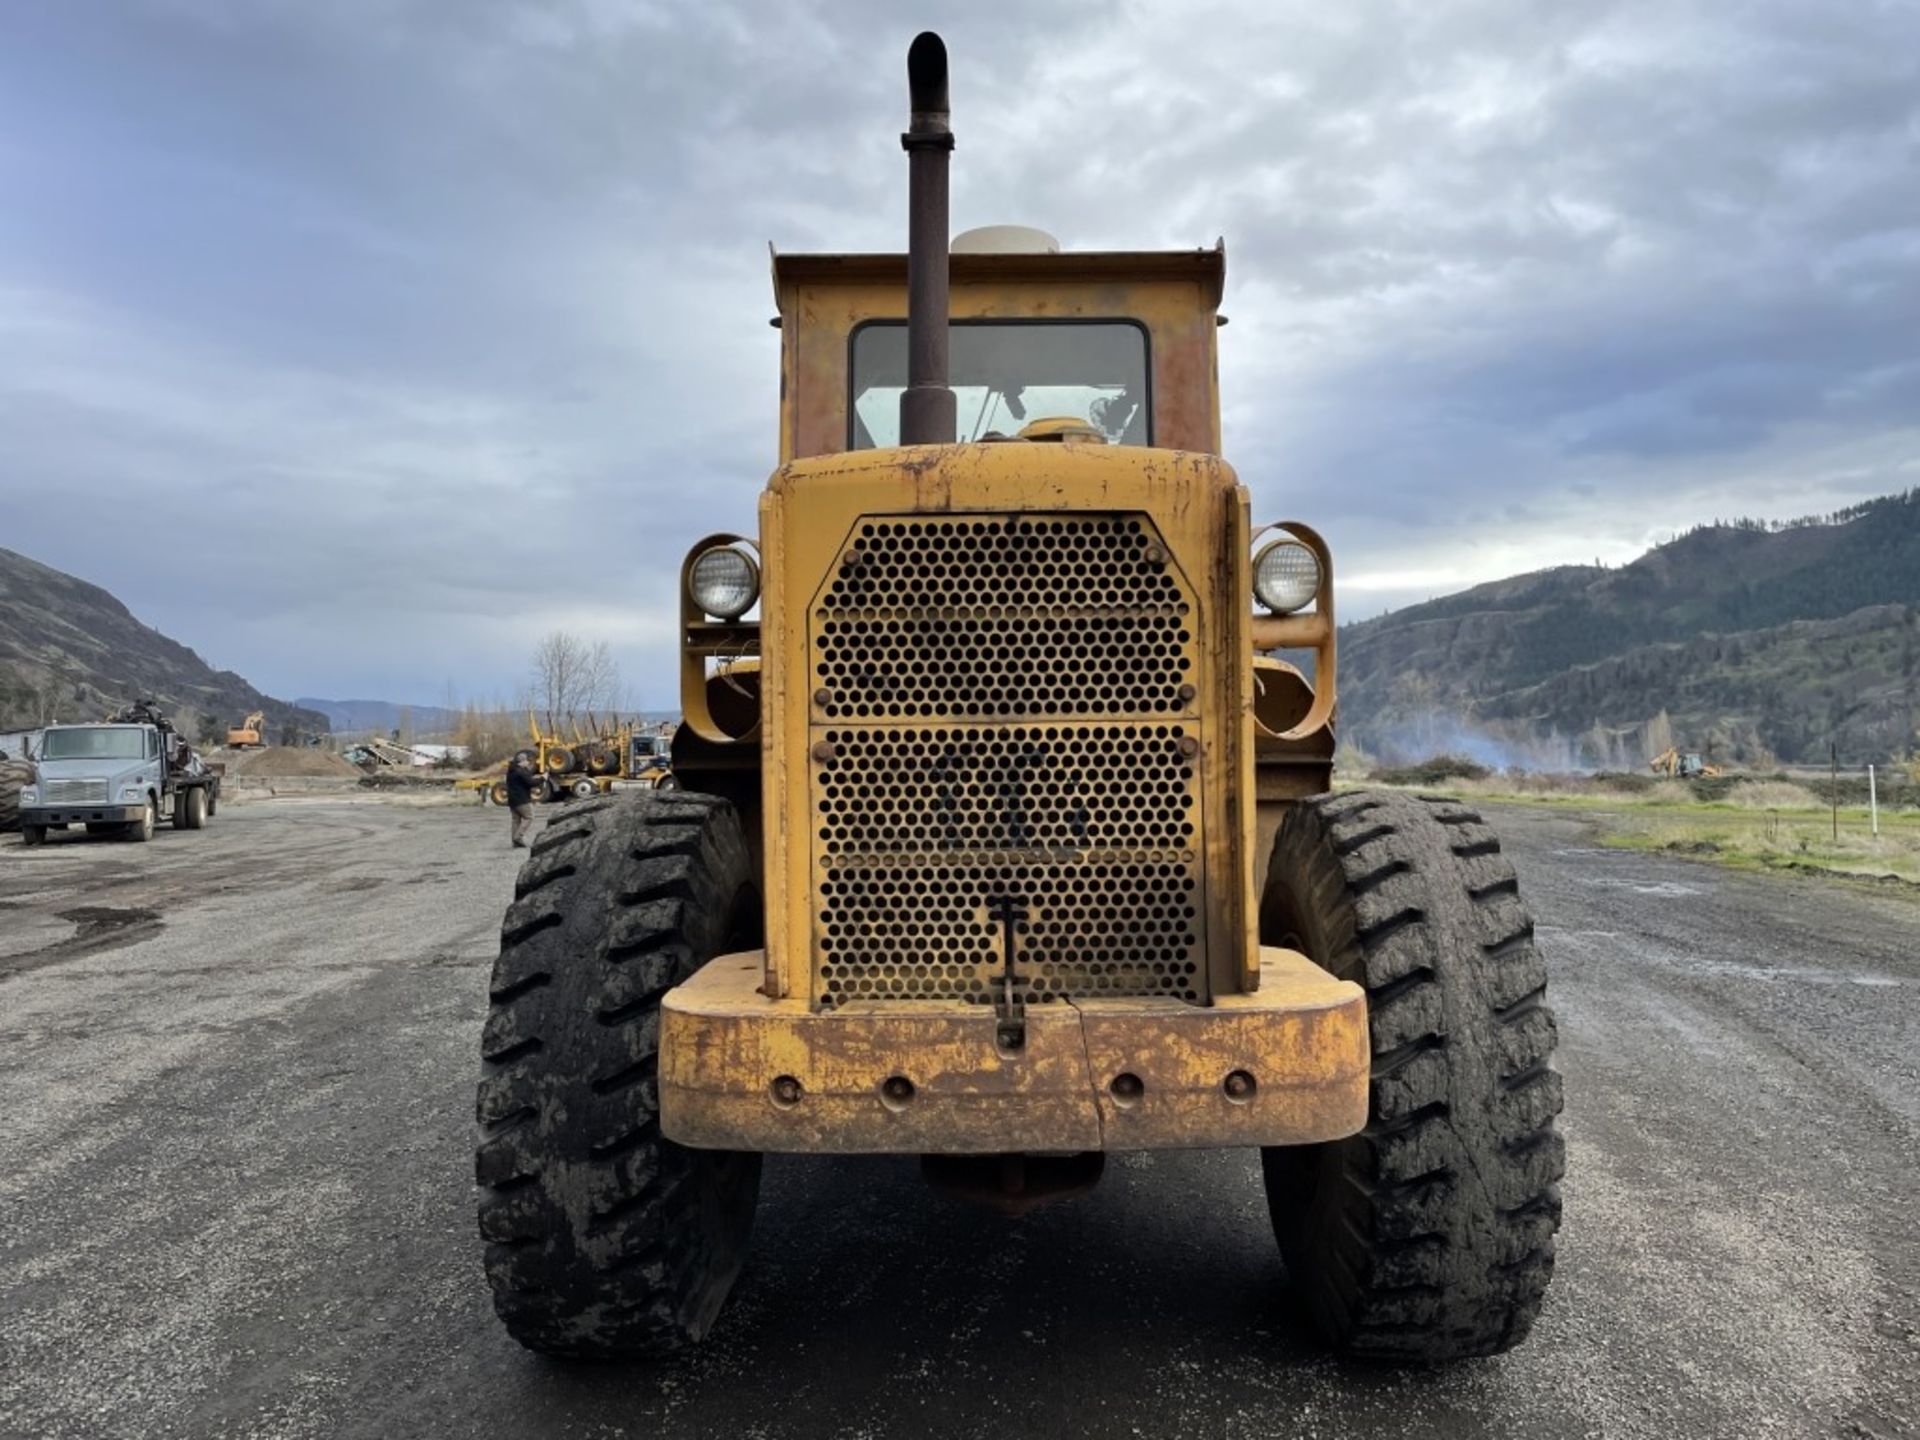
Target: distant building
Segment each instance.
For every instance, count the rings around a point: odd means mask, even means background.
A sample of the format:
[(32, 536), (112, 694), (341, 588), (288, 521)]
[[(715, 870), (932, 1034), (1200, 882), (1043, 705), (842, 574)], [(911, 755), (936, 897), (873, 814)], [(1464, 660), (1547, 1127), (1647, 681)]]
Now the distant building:
[(468, 758), (469, 748), (461, 745), (417, 743), (409, 747), (417, 758), (413, 763), (423, 765), (442, 763), (462, 763)]

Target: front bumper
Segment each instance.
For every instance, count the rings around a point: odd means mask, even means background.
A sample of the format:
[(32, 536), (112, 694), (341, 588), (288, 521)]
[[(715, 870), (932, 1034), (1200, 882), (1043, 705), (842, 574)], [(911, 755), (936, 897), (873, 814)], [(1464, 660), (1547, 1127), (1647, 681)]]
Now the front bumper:
[(82, 806), (43, 806), (23, 807), (20, 812), (20, 823), (24, 826), (56, 827), (79, 823), (132, 823), (140, 820), (145, 812), (145, 805), (120, 806), (116, 805), (86, 805)]
[(1202, 1007), (1162, 998), (1106, 999), (1036, 1005), (1027, 1009), (1024, 1047), (1010, 1055), (996, 1047), (997, 1020), (992, 1008), (957, 1001), (879, 1002), (814, 1012), (803, 997), (769, 1001), (760, 991), (765, 955), (757, 951), (719, 957), (664, 998), (659, 1069), (661, 1124), (666, 1137), (690, 1147), (776, 1152), (973, 1154), (1030, 1151), (1130, 1150), (1306, 1144), (1351, 1136), (1366, 1123), (1371, 1055), (1364, 993), (1290, 950), (1261, 948), (1261, 988)]

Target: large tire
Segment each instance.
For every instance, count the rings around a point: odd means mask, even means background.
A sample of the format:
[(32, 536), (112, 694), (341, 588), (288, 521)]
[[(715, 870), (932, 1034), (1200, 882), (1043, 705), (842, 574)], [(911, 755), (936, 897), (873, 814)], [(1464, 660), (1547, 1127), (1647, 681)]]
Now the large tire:
[(146, 843), (153, 838), (157, 825), (157, 807), (151, 799), (145, 805), (141, 819), (123, 825), (122, 834), (124, 839), (137, 843)]
[(36, 776), (35, 768), (23, 761), (0, 758), (0, 832), (18, 829), (20, 822), (20, 796), (24, 786), (33, 782)]
[(550, 776), (558, 777), (573, 772), (577, 767), (577, 758), (573, 749), (566, 746), (553, 746), (546, 752), (545, 769)]
[(44, 844), (47, 832), (47, 826), (32, 824), (25, 824), (21, 826), (22, 844), (29, 847)]
[(483, 800), (495, 806), (503, 808), (509, 806), (510, 798), (508, 787), (504, 780), (494, 782), (482, 791)]
[(176, 829), (195, 830), (203, 828), (205, 821), (204, 792), (200, 787), (185, 787), (175, 792), (173, 824)]
[(1431, 1363), (1500, 1352), (1525, 1339), (1539, 1311), (1553, 1268), (1565, 1147), (1553, 1124), (1562, 1104), (1561, 1078), (1548, 1064), (1557, 1033), (1545, 1000), (1546, 974), (1512, 867), (1480, 816), (1453, 801), (1400, 794), (1359, 792), (1304, 800), (1291, 807), (1276, 841), (1260, 907), (1261, 942), (1291, 946), (1367, 990), (1373, 1058), (1368, 1124), (1347, 1141), (1263, 1150), (1263, 1170), (1273, 1223), (1294, 1287), (1315, 1327), (1341, 1353), (1396, 1363)]
[(519, 874), (492, 980), (478, 1099), (479, 1224), (496, 1311), (516, 1339), (532, 1350), (571, 1357), (664, 1356), (702, 1337), (711, 1327), (745, 1259), (760, 1175), (760, 1156), (685, 1149), (661, 1137), (657, 1114), (658, 1008), (663, 995), (718, 953), (758, 942), (759, 906), (738, 821), (729, 804), (705, 795), (662, 800), (639, 791), (578, 802), (555, 815)]

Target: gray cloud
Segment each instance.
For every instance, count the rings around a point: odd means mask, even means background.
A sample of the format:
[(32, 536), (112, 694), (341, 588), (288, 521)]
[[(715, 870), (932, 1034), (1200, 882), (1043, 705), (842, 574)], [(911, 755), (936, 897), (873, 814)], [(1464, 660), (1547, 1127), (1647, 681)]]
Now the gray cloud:
[[(1908, 6), (1763, 4), (978, 5), (912, 18), (890, 4), (513, 4), (159, 0), (132, 8), (40, 7), (13, 18), (0, 73), (0, 542), (109, 585), (149, 620), (279, 693), (511, 694), (535, 636), (559, 623), (614, 641), (642, 699), (671, 704), (672, 576), (685, 543), (717, 527), (746, 526), (773, 453), (776, 359), (764, 250), (897, 248), (902, 241), (901, 56), (916, 19), (942, 24), (955, 57), (956, 225), (1025, 220), (1081, 246), (1230, 244), (1229, 327), (1222, 336), (1228, 451), (1268, 512), (1314, 519), (1335, 542), (1352, 615), (1542, 563), (1624, 558), (1660, 535), (1715, 513), (1795, 514), (1915, 482), (1920, 384), (1920, 13)], [(205, 553), (191, 567), (138, 518), (158, 509)]]

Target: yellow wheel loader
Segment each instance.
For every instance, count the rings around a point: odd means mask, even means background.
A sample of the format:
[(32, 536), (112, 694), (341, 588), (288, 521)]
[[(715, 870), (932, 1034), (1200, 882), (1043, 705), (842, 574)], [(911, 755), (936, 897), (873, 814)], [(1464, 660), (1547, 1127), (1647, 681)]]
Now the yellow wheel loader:
[(1333, 568), (1327, 545), (1306, 523), (1255, 524), (1248, 492), (1221, 456), (1216, 356), (1224, 251), (1065, 253), (1034, 232), (1002, 229), (948, 239), (947, 53), (930, 33), (909, 50), (909, 253), (777, 256), (773, 272), (781, 338), (780, 462), (760, 498), (757, 525), (697, 541), (680, 574), (682, 722), (671, 749), (677, 792), (602, 795), (559, 811), (519, 874), (491, 984), (478, 1098), (479, 1227), (497, 1314), (526, 1347), (576, 1357), (667, 1356), (709, 1332), (744, 1261), (766, 1152), (917, 1154), (930, 1181), (1018, 1208), (1087, 1188), (1110, 1151), (1256, 1147), (1292, 1297), (1337, 1351), (1401, 1363), (1499, 1352), (1528, 1334), (1551, 1276), (1563, 1162), (1546, 974), (1513, 870), (1483, 819), (1460, 803), (1395, 793), (1330, 792), (1336, 674)]

